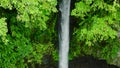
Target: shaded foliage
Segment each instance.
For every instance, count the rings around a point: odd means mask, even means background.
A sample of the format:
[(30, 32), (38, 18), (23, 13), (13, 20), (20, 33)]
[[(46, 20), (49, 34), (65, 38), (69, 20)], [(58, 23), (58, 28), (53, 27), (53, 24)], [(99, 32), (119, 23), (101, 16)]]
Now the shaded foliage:
[[(32, 68), (34, 68), (36, 64), (40, 64), (44, 62), (43, 57), (46, 57), (43, 55), (51, 55), (54, 60), (58, 60), (58, 49), (57, 30), (58, 26), (56, 26), (57, 20), (57, 12), (56, 5), (58, 4), (56, 0), (0, 0), (0, 68), (24, 68), (29, 66), (27, 65), (31, 65)], [(69, 58), (72, 59), (77, 56), (92, 55), (101, 59), (106, 59), (108, 63), (109, 62), (110, 62), (117, 56), (118, 48), (120, 47), (119, 42), (117, 35), (117, 32), (120, 28), (120, 11), (120, 4), (119, 0), (72, 0), (71, 7), (71, 18), (70, 27), (71, 33), (70, 31), (71, 36), (70, 41), (70, 53)]]
[[(41, 58), (42, 60), (43, 55), (47, 54), (51, 54), (53, 49), (54, 52), (53, 43), (51, 42), (53, 37), (52, 36), (54, 32), (54, 26), (53, 26), (55, 22), (54, 21), (50, 21), (51, 19), (51, 15), (52, 15), (56, 12), (57, 12), (56, 8), (55, 8), (57, 3), (56, 0), (11, 0), (1, 0), (0, 3), (0, 40), (0, 67), (3, 68), (23, 68), (28, 67), (27, 64), (33, 64), (33, 68), (35, 63), (40, 63), (42, 62)], [(50, 26), (50, 30), (49, 28)], [(53, 31), (50, 31), (51, 30)]]
[[(72, 11), (71, 15), (77, 18), (77, 20), (79, 21), (75, 22), (79, 24), (79, 27), (75, 28), (74, 29), (73, 37), (74, 37), (72, 42), (71, 40), (71, 53), (70, 57), (81, 55), (92, 55), (96, 57), (98, 57), (102, 59), (106, 59), (109, 63), (110, 61), (110, 60), (115, 58), (117, 55), (118, 50), (120, 46), (119, 47), (119, 42), (117, 37), (117, 33), (119, 29), (119, 20), (120, 22), (119, 15), (119, 10), (120, 6), (117, 0), (99, 0), (80, 0), (79, 2), (75, 3), (75, 7)], [(73, 51), (75, 52), (72, 52)]]

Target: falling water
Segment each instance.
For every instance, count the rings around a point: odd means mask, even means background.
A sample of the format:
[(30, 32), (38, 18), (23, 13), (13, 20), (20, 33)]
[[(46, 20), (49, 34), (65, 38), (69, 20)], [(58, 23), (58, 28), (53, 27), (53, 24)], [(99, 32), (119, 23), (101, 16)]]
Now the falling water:
[(68, 68), (68, 59), (69, 45), (69, 22), (70, 8), (70, 0), (59, 0), (61, 1), (59, 5), (59, 11), (61, 15), (60, 14), (60, 19), (59, 22), (60, 20), (59, 25), (59, 68)]

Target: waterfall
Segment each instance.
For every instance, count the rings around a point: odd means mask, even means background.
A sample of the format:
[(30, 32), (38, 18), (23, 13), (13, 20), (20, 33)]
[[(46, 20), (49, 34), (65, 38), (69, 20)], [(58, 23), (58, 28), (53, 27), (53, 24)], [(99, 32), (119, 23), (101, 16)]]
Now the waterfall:
[(59, 36), (59, 68), (68, 68), (68, 60), (69, 46), (69, 22), (70, 8), (70, 0), (60, 0), (59, 7), (60, 18), (59, 16), (60, 20), (59, 18), (59, 32), (58, 30), (59, 34), (58, 32)]

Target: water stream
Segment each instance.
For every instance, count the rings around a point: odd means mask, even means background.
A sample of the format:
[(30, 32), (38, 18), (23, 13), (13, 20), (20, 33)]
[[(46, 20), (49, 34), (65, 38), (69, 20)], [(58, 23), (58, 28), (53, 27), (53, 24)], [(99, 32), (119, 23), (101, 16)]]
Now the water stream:
[(68, 60), (69, 46), (69, 22), (70, 8), (70, 0), (60, 0), (59, 7), (60, 16), (59, 23), (59, 32), (58, 30), (59, 34), (58, 32), (59, 36), (59, 68), (68, 68)]

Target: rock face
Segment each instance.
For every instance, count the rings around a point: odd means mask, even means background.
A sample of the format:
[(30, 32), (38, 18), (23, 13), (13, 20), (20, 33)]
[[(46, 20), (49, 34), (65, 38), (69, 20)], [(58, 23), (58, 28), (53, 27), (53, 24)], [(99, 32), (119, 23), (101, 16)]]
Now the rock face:
[(69, 66), (70, 64), (69, 68), (120, 68), (114, 65), (112, 65), (106, 64), (108, 63), (104, 60), (98, 60), (94, 58), (91, 56), (87, 56), (83, 57), (77, 58), (74, 60), (70, 61)]

